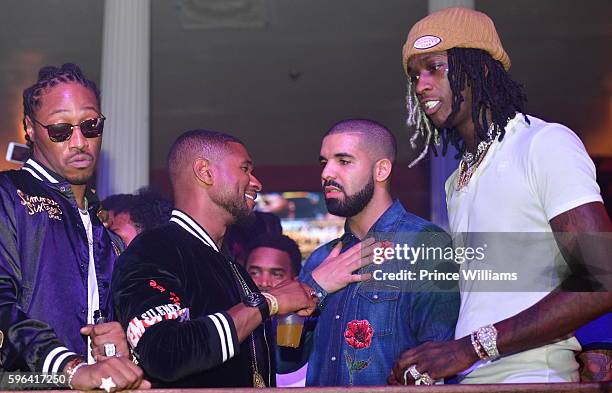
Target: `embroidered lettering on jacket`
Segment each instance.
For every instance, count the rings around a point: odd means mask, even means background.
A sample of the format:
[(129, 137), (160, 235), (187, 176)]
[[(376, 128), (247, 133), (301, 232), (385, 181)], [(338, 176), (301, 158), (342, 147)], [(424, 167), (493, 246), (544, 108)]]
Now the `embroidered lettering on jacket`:
[(143, 334), (145, 333), (146, 329), (164, 320), (168, 320), (177, 319), (182, 322), (190, 319), (189, 314), (189, 308), (180, 308), (180, 305), (176, 304), (167, 304), (152, 308), (146, 311), (138, 317), (133, 318), (129, 323), (126, 333), (128, 341), (133, 349), (136, 347)]
[[(149, 282), (149, 286), (154, 289), (159, 291), (159, 292), (163, 293), (167, 290), (160, 284), (159, 284), (154, 280), (150, 280)], [(176, 305), (180, 305), (180, 297), (173, 292), (171, 290), (169, 293), (169, 299)]]
[(30, 196), (21, 191), (22, 190), (17, 189), (17, 194), (21, 200), (21, 204), (26, 207), (29, 215), (33, 215), (37, 213), (41, 213), (46, 212), (50, 219), (62, 220), (60, 216), (63, 214), (58, 203), (52, 199), (40, 196)]

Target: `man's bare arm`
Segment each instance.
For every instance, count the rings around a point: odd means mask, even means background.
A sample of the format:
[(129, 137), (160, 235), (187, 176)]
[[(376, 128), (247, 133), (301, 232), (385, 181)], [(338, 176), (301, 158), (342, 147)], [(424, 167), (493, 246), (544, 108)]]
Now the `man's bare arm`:
[[(495, 324), (498, 331), (497, 346), (502, 356), (523, 351), (547, 344), (571, 333), (579, 327), (612, 310), (612, 292), (609, 285), (610, 257), (610, 236), (612, 224), (602, 203), (588, 203), (565, 212), (552, 219), (550, 223), (562, 253), (574, 271), (592, 273), (606, 291), (594, 292), (563, 292), (559, 290), (553, 292), (531, 307), (514, 316)], [(478, 358), (473, 349), (469, 336), (447, 343), (427, 343), (403, 353), (396, 363), (389, 380), (392, 384), (403, 383), (404, 370), (411, 365), (418, 364), (420, 369), (427, 370), (430, 376), (435, 379), (451, 376), (470, 367)]]
[(553, 218), (550, 223), (561, 251), (565, 259), (578, 274), (590, 273), (600, 285), (601, 292), (567, 292), (555, 291), (530, 308), (495, 325), (499, 332), (498, 339), (498, 347), (501, 353), (512, 353), (539, 346), (572, 332), (579, 327), (591, 321), (604, 313), (612, 311), (612, 294), (607, 275), (612, 267), (610, 260), (612, 256), (610, 245), (611, 241), (612, 224), (602, 203), (589, 203), (572, 209)]
[[(603, 203), (597, 202), (593, 202), (582, 205), (558, 215), (550, 220), (550, 224), (553, 232), (558, 233), (565, 232), (584, 233), (607, 232), (612, 232), (612, 224)], [(568, 245), (564, 244), (560, 244), (562, 250)]]

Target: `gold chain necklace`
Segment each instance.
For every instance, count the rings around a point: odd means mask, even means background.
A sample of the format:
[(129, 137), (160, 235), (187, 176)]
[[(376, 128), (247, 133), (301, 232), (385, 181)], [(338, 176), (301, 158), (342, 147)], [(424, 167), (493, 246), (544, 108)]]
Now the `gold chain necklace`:
[[(254, 334), (253, 331), (250, 335), (251, 341), (251, 351), (252, 355), (251, 362), (253, 374), (252, 378), (253, 380), (253, 386), (257, 388), (265, 388), (266, 386), (265, 381), (258, 369)], [(242, 288), (245, 296), (247, 296), (252, 293), (252, 292), (246, 283), (233, 262), (228, 261), (231, 267), (233, 272)]]

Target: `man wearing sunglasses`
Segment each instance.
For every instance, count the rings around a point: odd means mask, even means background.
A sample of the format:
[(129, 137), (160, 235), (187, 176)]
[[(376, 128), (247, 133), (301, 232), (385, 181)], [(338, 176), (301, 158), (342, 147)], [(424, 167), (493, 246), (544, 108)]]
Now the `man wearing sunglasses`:
[(96, 311), (111, 312), (109, 291), (112, 267), (122, 247), (120, 239), (106, 230), (96, 215), (100, 203), (87, 185), (94, 172), (101, 145), (104, 117), (100, 112), (99, 92), (94, 82), (87, 79), (76, 64), (65, 64), (61, 67), (45, 67), (40, 70), (37, 82), (23, 91), (25, 137), (33, 153), (22, 169), (2, 172), (0, 179), (0, 369), (8, 371), (31, 371), (58, 374), (56, 381), (81, 390), (146, 388), (151, 385), (143, 379), (143, 372), (130, 361), (125, 335), (119, 324), (115, 322), (93, 325)]

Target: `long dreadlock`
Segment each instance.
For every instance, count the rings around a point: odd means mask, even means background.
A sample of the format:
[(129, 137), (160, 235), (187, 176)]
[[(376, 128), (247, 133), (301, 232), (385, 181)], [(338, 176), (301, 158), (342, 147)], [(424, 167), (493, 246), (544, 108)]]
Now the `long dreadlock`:
[[(495, 60), (485, 50), (469, 48), (452, 48), (447, 51), (448, 59), (448, 77), (452, 93), (452, 110), (445, 124), (450, 124), (458, 112), (464, 99), (461, 93), (467, 85), (471, 88), (472, 98), (471, 116), (475, 126), (475, 132), (479, 140), (488, 141), (495, 138), (501, 141), (505, 134), (505, 128), (509, 120), (513, 118), (517, 112), (524, 113), (524, 105), (527, 100), (522, 85), (512, 80), (499, 61)], [(414, 167), (427, 153), (430, 145), (437, 156), (436, 146), (442, 145), (442, 155), (446, 154), (450, 142), (459, 152), (458, 158), (466, 149), (465, 145), (456, 128), (444, 128), (438, 130), (420, 107), (416, 94), (416, 85), (409, 77), (407, 95), (408, 117), (406, 123), (410, 126), (415, 126), (416, 130), (410, 140), (412, 148), (416, 149), (416, 142), (419, 137), (425, 138), (424, 148), (417, 158), (410, 163), (408, 167)], [(494, 132), (489, 131), (490, 123), (487, 115), (490, 114)], [(525, 121), (529, 121), (525, 115)]]

